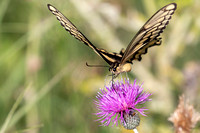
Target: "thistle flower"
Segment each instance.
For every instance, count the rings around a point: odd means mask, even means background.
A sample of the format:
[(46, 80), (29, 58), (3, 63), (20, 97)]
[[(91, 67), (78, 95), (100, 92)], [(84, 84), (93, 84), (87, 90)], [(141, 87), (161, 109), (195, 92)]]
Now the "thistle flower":
[(98, 99), (96, 100), (95, 101), (96, 107), (98, 111), (96, 114), (99, 118), (98, 121), (100, 121), (103, 126), (107, 126), (111, 123), (118, 125), (118, 120), (121, 120), (121, 124), (127, 129), (134, 129), (138, 126), (140, 121), (139, 114), (139, 113), (144, 116), (146, 116), (144, 111), (148, 109), (143, 107), (141, 108), (138, 107), (139, 104), (142, 104), (152, 99), (149, 99), (150, 93), (143, 92), (143, 90), (142, 86), (137, 84), (136, 79), (132, 85), (128, 80), (123, 81), (118, 81), (109, 86), (106, 86), (105, 89), (100, 89), (100, 93), (99, 91), (96, 97)]

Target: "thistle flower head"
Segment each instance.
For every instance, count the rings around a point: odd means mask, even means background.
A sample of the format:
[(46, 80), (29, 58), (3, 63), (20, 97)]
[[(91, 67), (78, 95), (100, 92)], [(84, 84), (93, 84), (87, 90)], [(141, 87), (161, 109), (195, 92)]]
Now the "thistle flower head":
[(143, 90), (142, 86), (137, 84), (136, 79), (132, 85), (128, 80), (123, 81), (118, 81), (109, 86), (106, 86), (105, 89), (100, 89), (100, 93), (99, 91), (96, 97), (98, 98), (95, 101), (95, 102), (98, 112), (95, 114), (100, 118), (97, 120), (101, 122), (103, 126), (107, 126), (111, 123), (118, 125), (118, 119), (122, 121), (121, 122), (124, 126), (125, 128), (129, 129), (133, 129), (137, 126), (139, 125), (139, 120), (140, 122), (138, 111), (141, 115), (146, 116), (144, 111), (148, 109), (144, 108), (139, 108), (138, 105), (141, 104), (146, 103), (144, 102), (148, 101), (152, 99), (149, 99), (150, 93), (143, 92)]

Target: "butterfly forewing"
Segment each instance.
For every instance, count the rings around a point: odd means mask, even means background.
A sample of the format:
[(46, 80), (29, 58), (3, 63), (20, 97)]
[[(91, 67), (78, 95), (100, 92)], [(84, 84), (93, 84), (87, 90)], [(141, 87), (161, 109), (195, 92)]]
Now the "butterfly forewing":
[(53, 6), (49, 4), (48, 3), (48, 8), (52, 13), (53, 14), (55, 15), (60, 22), (63, 27), (72, 35), (77, 39), (85, 44), (91, 48), (100, 56), (110, 65), (112, 65), (115, 61), (120, 62), (120, 61), (122, 57), (120, 54), (107, 52), (106, 50), (97, 48), (79, 31), (73, 23), (58, 10)]
[(169, 20), (170, 20), (172, 15), (176, 9), (176, 5), (175, 3), (171, 3), (171, 4), (165, 6), (156, 12), (144, 25), (135, 36), (129, 44), (122, 58), (121, 63), (122, 64), (126, 63), (127, 61), (138, 60), (140, 61), (142, 59), (141, 55), (147, 53), (147, 49), (152, 46), (156, 45), (160, 45), (161, 43), (160, 33), (162, 33), (165, 28), (168, 24)]

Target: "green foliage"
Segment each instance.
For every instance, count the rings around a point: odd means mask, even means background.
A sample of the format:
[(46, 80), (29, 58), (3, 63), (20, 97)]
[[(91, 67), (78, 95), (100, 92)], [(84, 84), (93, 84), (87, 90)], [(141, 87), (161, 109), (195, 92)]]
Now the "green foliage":
[[(184, 93), (191, 100), (194, 105), (197, 105), (200, 97), (199, 89), (200, 73), (200, 56), (199, 52), (200, 42), (200, 24), (199, 26), (200, 15), (199, 0), (172, 1), (144, 0), (140, 1), (134, 0), (117, 1), (113, 0), (91, 1), (85, 0), (53, 1), (16, 1), (2, 0), (0, 3), (0, 118), (1, 132), (18, 132), (18, 133), (35, 131), (37, 133), (96, 133), (125, 132), (123, 129), (99, 126), (100, 124), (96, 121), (95, 110), (93, 100), (99, 88), (104, 87), (104, 84), (109, 82), (110, 76), (105, 81), (106, 75), (110, 74), (105, 68), (90, 68), (86, 67), (85, 62), (92, 64), (107, 64), (91, 50), (78, 41), (66, 32), (47, 8), (47, 3), (51, 3), (66, 15), (97, 47), (104, 48), (110, 51), (117, 52), (126, 47), (134, 35), (151, 15), (163, 6), (171, 2), (177, 2), (178, 8), (169, 25), (162, 35), (163, 41), (161, 46), (150, 49), (148, 54), (143, 56), (142, 62), (134, 62), (132, 72), (128, 74), (132, 81), (135, 77), (144, 83), (145, 90), (153, 93), (152, 101), (148, 103), (149, 112), (148, 117), (143, 117), (139, 131), (142, 132), (163, 133), (173, 132), (170, 124), (167, 119), (176, 107), (179, 94)], [(199, 132), (198, 128), (195, 132)]]

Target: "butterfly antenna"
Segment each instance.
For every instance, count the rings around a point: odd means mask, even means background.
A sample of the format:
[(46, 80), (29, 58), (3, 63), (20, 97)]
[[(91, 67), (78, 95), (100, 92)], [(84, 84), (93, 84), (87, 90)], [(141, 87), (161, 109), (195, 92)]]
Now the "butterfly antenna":
[(110, 67), (110, 66), (98, 65), (89, 65), (86, 61), (86, 66), (91, 67)]

